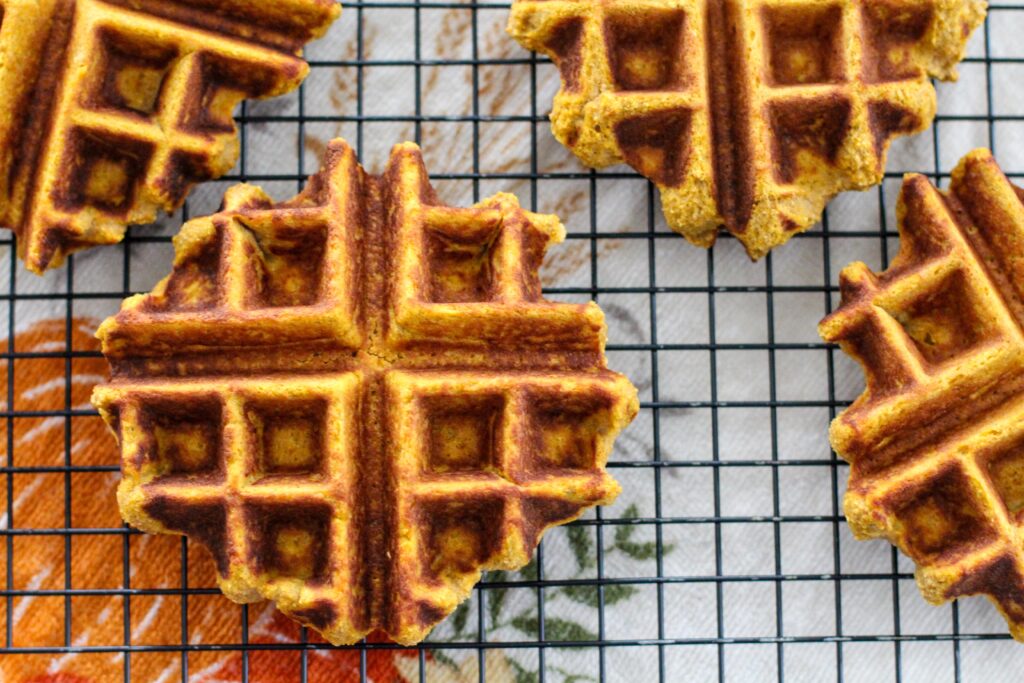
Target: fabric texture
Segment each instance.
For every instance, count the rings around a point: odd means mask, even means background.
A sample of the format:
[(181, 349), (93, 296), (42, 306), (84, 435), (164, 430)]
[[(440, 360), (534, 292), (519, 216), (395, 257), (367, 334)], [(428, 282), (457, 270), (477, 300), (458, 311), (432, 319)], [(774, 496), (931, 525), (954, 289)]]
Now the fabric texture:
[[(815, 335), (842, 266), (859, 258), (876, 270), (896, 254), (894, 204), (902, 171), (947, 172), (973, 146), (991, 146), (1007, 171), (1024, 168), (1024, 123), (1008, 121), (990, 128), (985, 117), (1024, 115), (1024, 96), (1010, 66), (987, 68), (983, 56), (1019, 57), (1024, 12), (992, 10), (988, 25), (974, 36), (957, 84), (939, 84), (939, 128), (894, 144), (881, 190), (842, 195), (829, 206), (824, 224), (753, 265), (735, 239), (724, 238), (708, 253), (666, 229), (654, 189), (624, 166), (591, 174), (552, 138), (545, 116), (560, 79), (552, 64), (535, 60), (504, 33), (508, 3), (434, 5), (420, 9), (366, 4), (345, 10), (328, 36), (308, 49), (313, 71), (300, 93), (245, 106), (244, 158), (228, 179), (198, 187), (183, 212), (132, 232), (127, 243), (76, 255), (69, 266), (36, 278), (14, 262), (9, 243), (0, 246), (0, 286), (14, 288), (0, 305), (17, 359), (1, 368), (0, 381), (13, 371), (13, 419), (0, 420), (2, 464), (11, 468), (13, 518), (0, 524), (20, 532), (0, 539), (0, 577), (10, 556), (14, 591), (111, 590), (110, 595), (17, 594), (0, 601), (0, 636), (10, 627), (14, 647), (99, 647), (196, 645), (193, 651), (120, 652), (0, 654), (0, 679), (20, 683), (95, 683), (124, 680), (171, 681), (299, 681), (304, 664), (310, 681), (374, 681), (432, 681), (478, 681), (529, 681), (592, 681), (658, 681), (703, 681), (820, 680), (869, 681), (919, 680), (1005, 681), (1024, 668), (1024, 648), (1005, 639), (1006, 623), (984, 599), (966, 599), (957, 608), (928, 606), (913, 585), (911, 564), (883, 542), (856, 543), (838, 513), (848, 468), (834, 463), (826, 438), (832, 400), (851, 400), (862, 388), (861, 370)], [(444, 202), (465, 206), (501, 190), (517, 194), (528, 209), (559, 214), (570, 235), (548, 258), (541, 275), (552, 300), (587, 301), (595, 295), (609, 321), (609, 365), (641, 388), (642, 413), (618, 441), (610, 471), (625, 489), (616, 503), (546, 537), (536, 561), (518, 574), (490, 574), (481, 590), (430, 636), (426, 650), (354, 649), (264, 650), (258, 646), (303, 642), (301, 629), (266, 603), (239, 608), (217, 592), (207, 552), (176, 537), (123, 534), (116, 503), (118, 449), (87, 400), (107, 370), (91, 334), (126, 294), (147, 291), (170, 271), (171, 237), (185, 218), (215, 212), (225, 189), (244, 177), (281, 199), (292, 196), (316, 168), (329, 139), (349, 139), (368, 168), (379, 173), (393, 144), (417, 138)], [(566, 643), (604, 638), (606, 647), (536, 647), (542, 610), (546, 640)], [(24, 535), (23, 530), (63, 528), (67, 525), (100, 533)], [(245, 639), (254, 647), (248, 654), (206, 646), (236, 644)], [(67, 410), (75, 416), (17, 416), (18, 412)], [(984, 636), (953, 646), (953, 631)], [(102, 467), (97, 471), (52, 471), (69, 464)], [(466, 648), (482, 638), (511, 647)], [(7, 510), (7, 486), (0, 486), (0, 512)]]

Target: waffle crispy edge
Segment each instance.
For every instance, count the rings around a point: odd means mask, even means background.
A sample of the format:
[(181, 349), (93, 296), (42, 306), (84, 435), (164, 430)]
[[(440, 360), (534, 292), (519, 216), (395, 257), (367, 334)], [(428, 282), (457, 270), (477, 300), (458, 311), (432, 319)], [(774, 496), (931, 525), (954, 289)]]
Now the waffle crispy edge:
[(867, 389), (832, 425), (831, 440), (836, 452), (852, 465), (844, 507), (852, 530), (858, 538), (886, 537), (915, 561), (917, 582), (924, 596), (934, 604), (969, 594), (986, 594), (1006, 617), (1013, 637), (1024, 641), (1024, 432), (1020, 418), (1024, 408), (1024, 208), (1022, 191), (1010, 184), (987, 150), (974, 150), (953, 171), (949, 193), (938, 192), (922, 175), (906, 176), (897, 208), (901, 241), (900, 253), (886, 272), (874, 274), (861, 262), (847, 267), (841, 275), (842, 305), (820, 324), (821, 337), (838, 344), (864, 367)]
[(548, 55), (560, 69), (562, 82), (551, 115), (553, 134), (588, 166), (599, 168), (624, 161), (659, 186), (668, 225), (699, 247), (714, 244), (721, 226), (737, 237), (754, 260), (816, 223), (828, 201), (841, 191), (867, 188), (881, 181), (891, 137), (916, 133), (928, 128), (935, 113), (935, 94), (927, 77), (954, 79), (968, 36), (984, 19), (985, 3), (980, 0), (852, 0), (743, 1), (739, 0), (514, 0), (508, 32), (526, 48)]
[(340, 5), (330, 0), (0, 0), (0, 90), (8, 104), (0, 121), (0, 221), (18, 234), (19, 255), (36, 274), (61, 265), (68, 253), (121, 240), (127, 225), (152, 222), (160, 210), (172, 211), (179, 207), (193, 184), (221, 176), (233, 167), (239, 151), (232, 111), (242, 99), (275, 97), (295, 89), (309, 71), (300, 54), (305, 43), (323, 34), (340, 13)]
[[(598, 306), (544, 302), (537, 273), (547, 247), (565, 237), (557, 218), (524, 212), (512, 195), (499, 195), (468, 210), (439, 205), (414, 144), (397, 145), (383, 176), (366, 175), (345, 142), (331, 143), (323, 170), (295, 200), (274, 206), (258, 189), (240, 185), (228, 193), (223, 213), (189, 223), (177, 238), (174, 273), (150, 294), (134, 297), (98, 331), (114, 374), (110, 384), (97, 388), (93, 400), (122, 443), (123, 477), (118, 496), (123, 517), (134, 526), (155, 533), (186, 533), (214, 551), (223, 592), (234, 601), (275, 600), (280, 609), (336, 643), (351, 643), (378, 629), (402, 644), (417, 643), (465, 598), (484, 570), (525, 566), (545, 528), (577, 518), (587, 507), (612, 501), (620, 489), (604, 468), (615, 437), (638, 412), (636, 391), (626, 378), (605, 369), (605, 322)], [(301, 442), (323, 454), (297, 471), (266, 463), (298, 459)], [(297, 516), (309, 534), (289, 528)], [(322, 425), (300, 436), (302, 422)], [(291, 428), (292, 440), (275, 440)]]

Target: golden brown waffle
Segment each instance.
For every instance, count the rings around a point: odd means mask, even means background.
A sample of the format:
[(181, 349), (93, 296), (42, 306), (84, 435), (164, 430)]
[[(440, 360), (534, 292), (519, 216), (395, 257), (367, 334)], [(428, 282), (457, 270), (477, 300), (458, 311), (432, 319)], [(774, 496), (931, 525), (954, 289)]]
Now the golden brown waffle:
[(96, 390), (94, 402), (120, 439), (124, 463), (119, 503), (125, 520), (146, 531), (184, 533), (206, 545), (217, 559), (224, 594), (240, 603), (266, 598), (334, 643), (352, 643), (377, 628), (401, 643), (416, 643), (467, 596), (483, 570), (526, 565), (544, 529), (577, 518), (587, 507), (612, 501), (620, 489), (603, 468), (615, 437), (638, 411), (636, 391), (626, 378), (605, 369), (605, 321), (599, 307), (545, 302), (537, 273), (547, 247), (565, 236), (557, 218), (525, 212), (512, 195), (501, 194), (468, 210), (439, 204), (415, 144), (396, 145), (383, 176), (366, 175), (346, 142), (332, 142), (323, 169), (297, 198), (274, 206), (258, 188), (240, 185), (228, 193), (223, 213), (188, 223), (177, 238), (174, 272), (150, 294), (132, 298), (98, 331), (114, 375), (111, 383)]
[(7, 114), (0, 118), (0, 222), (17, 233), (19, 252), (28, 268), (38, 273), (61, 264), (67, 254), (96, 245), (120, 242), (127, 225), (154, 221), (158, 211), (178, 208), (194, 183), (221, 176), (233, 167), (239, 152), (232, 112), (241, 99), (278, 96), (299, 86), (309, 68), (299, 56), (305, 43), (323, 34), (341, 11), (335, 0), (0, 0), (0, 90)]
[(954, 170), (949, 193), (938, 192), (922, 175), (906, 177), (897, 207), (902, 249), (888, 270), (876, 276), (861, 262), (847, 267), (841, 275), (842, 306), (821, 323), (820, 332), (860, 362), (868, 378), (866, 391), (832, 424), (831, 437), (836, 452), (852, 464), (844, 511), (857, 538), (887, 537), (918, 563), (917, 581), (925, 597), (935, 603), (969, 594), (987, 594), (1006, 616), (1014, 637), (1024, 641), (1024, 385), (1024, 192), (1009, 183), (987, 150), (975, 150)]
[(668, 225), (698, 246), (711, 246), (721, 225), (740, 240), (755, 260), (817, 222), (827, 202), (840, 191), (865, 188), (881, 182), (890, 138), (925, 130), (935, 115), (935, 94), (928, 77), (954, 79), (969, 34), (984, 20), (984, 0), (553, 0), (514, 0), (508, 32), (526, 48), (549, 55), (560, 69), (562, 82), (551, 116), (554, 135), (587, 165), (599, 168), (624, 161), (658, 185)]

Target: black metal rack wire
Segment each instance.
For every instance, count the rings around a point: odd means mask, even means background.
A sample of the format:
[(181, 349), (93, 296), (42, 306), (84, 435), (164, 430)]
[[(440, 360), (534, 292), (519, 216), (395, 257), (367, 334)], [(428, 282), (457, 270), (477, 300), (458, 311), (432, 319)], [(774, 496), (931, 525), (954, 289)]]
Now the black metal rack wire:
[[(354, 58), (310, 60), (313, 71), (342, 70), (354, 79), (355, 114), (318, 116), (307, 112), (308, 83), (297, 93), (295, 114), (259, 114), (244, 105), (238, 118), (242, 139), (240, 167), (225, 180), (302, 185), (309, 170), (305, 140), (308, 126), (327, 123), (352, 126), (356, 150), (363, 151), (369, 123), (411, 124), (415, 141), (431, 146), (422, 131), (427, 123), (459, 123), (472, 128), (472, 167), (460, 173), (432, 173), (435, 180), (470, 183), (474, 200), (480, 199), (482, 181), (525, 182), (524, 203), (536, 210), (543, 187), (558, 181), (575, 181), (586, 187), (585, 228), (570, 230), (569, 242), (583, 242), (589, 251), (589, 282), (547, 288), (551, 298), (593, 298), (599, 302), (622, 294), (646, 301), (641, 342), (617, 337), (614, 325), (608, 348), (612, 359), (633, 357), (650, 377), (632, 377), (643, 388), (641, 416), (634, 429), (649, 430), (641, 457), (613, 456), (610, 467), (629, 489), (646, 476), (647, 513), (619, 515), (603, 509), (569, 526), (592, 558), (592, 577), (564, 579), (547, 567), (543, 543), (531, 572), (485, 577), (462, 619), (470, 636), (426, 643), (417, 649), (420, 680), (428, 680), (426, 661), (442, 652), (475, 651), (480, 664), (476, 678), (486, 680), (485, 652), (499, 649), (529, 657), (517, 680), (623, 680), (637, 673), (623, 670), (617, 652), (626, 649), (651, 666), (651, 681), (736, 680), (733, 657), (767, 657), (761, 680), (855, 680), (867, 657), (883, 657), (891, 680), (917, 680), (909, 652), (920, 644), (929, 644), (928, 652), (949, 660), (948, 673), (953, 680), (979, 680), (964, 663), (964, 649), (972, 643), (1009, 640), (1004, 630), (965, 627), (959, 606), (946, 607), (951, 623), (940, 629), (905, 628), (901, 608), (919, 601), (908, 564), (893, 550), (876, 545), (869, 552), (886, 560), (886, 569), (852, 569), (843, 558), (850, 546), (840, 500), (847, 467), (817, 441), (796, 457), (789, 456), (787, 428), (810, 411), (833, 418), (849, 401), (836, 379), (841, 357), (834, 348), (778, 326), (788, 306), (816, 300), (810, 320), (826, 315), (835, 303), (837, 273), (850, 251), (878, 248), (874, 266), (885, 266), (897, 246), (890, 210), (902, 174), (892, 165), (876, 197), (877, 214), (841, 226), (833, 204), (819, 229), (800, 235), (786, 249), (820, 261), (820, 277), (790, 278), (781, 251), (754, 265), (733, 259), (728, 236), (706, 254), (686, 245), (704, 281), (679, 283), (663, 253), (682, 244), (682, 238), (660, 226), (656, 191), (648, 184), (643, 226), (627, 233), (603, 229), (599, 195), (606, 180), (636, 177), (628, 171), (542, 170), (537, 147), (557, 144), (550, 135), (546, 113), (551, 101), (538, 93), (539, 71), (552, 68), (547, 60), (514, 49), (514, 57), (488, 57), (479, 40), (480, 17), (497, 13), (503, 22), (509, 3), (347, 1), (342, 21), (355, 23)], [(188, 543), (181, 539), (181, 586), (173, 589), (131, 588), (129, 528), (72, 528), (72, 477), (77, 473), (116, 473), (117, 466), (77, 466), (71, 448), (72, 421), (96, 415), (71, 404), (72, 360), (99, 356), (71, 348), (74, 311), (84, 301), (108, 300), (112, 307), (139, 287), (131, 278), (139, 246), (171, 239), (136, 229), (123, 246), (123, 288), (113, 292), (79, 291), (73, 256), (65, 267), (63, 293), (24, 292), (27, 275), (17, 263), (13, 238), (0, 240), (9, 260), (10, 281), (0, 300), (7, 304), (7, 461), (0, 471), (6, 480), (6, 528), (0, 529), (7, 559), (2, 594), (6, 613), (3, 654), (101, 652), (123, 655), (115, 678), (133, 681), (132, 656), (153, 650), (180, 653), (180, 680), (190, 679), (190, 652), (242, 651), (241, 679), (249, 681), (248, 654), (258, 650), (299, 651), (302, 657), (294, 680), (307, 680), (309, 656), (329, 646), (309, 642), (305, 633), (296, 643), (249, 643), (246, 608), (237, 642), (190, 643), (187, 604), (192, 596), (218, 594), (214, 586), (188, 586)], [(995, 101), (994, 72), (1024, 64), (1024, 51), (1004, 27), (1024, 20), (1024, 5), (995, 4), (962, 69), (964, 79), (985, 84), (977, 111), (944, 111), (956, 91), (943, 90), (936, 125), (912, 144), (930, 149), (931, 164), (914, 168), (944, 183), (953, 164), (943, 153), (944, 134), (960, 125), (982, 130), (977, 143), (1010, 153), (1011, 126), (1024, 120), (1024, 104), (1016, 111)], [(73, 536), (110, 534), (122, 538), (123, 587), (115, 589), (85, 589), (72, 586)], [(63, 475), (64, 528), (19, 529), (13, 507), (15, 474)], [(15, 538), (40, 535), (64, 538), (64, 589), (42, 591), (14, 585)], [(64, 359), (66, 404), (62, 410), (18, 411), (15, 400), (14, 364), (40, 358)], [(11, 626), (14, 602), (28, 596), (59, 596), (65, 602), (62, 645), (18, 648)], [(131, 596), (163, 594), (181, 599), (181, 643), (168, 646), (133, 643)], [(106, 596), (123, 598), (123, 638), (118, 642), (80, 646), (72, 640), (72, 597)], [(483, 114), (478, 92), (482, 67), (505, 66), (529, 69), (529, 113), (504, 115)], [(528, 172), (484, 172), (481, 167), (481, 125), (528, 124), (531, 153)], [(426, 115), (421, 96), (425, 69), (445, 66), (470, 68), (473, 94), (469, 115)], [(14, 348), (19, 309), (56, 302), (65, 305), (67, 343), (64, 351), (27, 352)], [(49, 467), (19, 466), (13, 423), (22, 417), (63, 419), (65, 453)], [(551, 627), (545, 608), (549, 589), (566, 587), (596, 590), (594, 639)], [(487, 625), (489, 601), (511, 590), (532, 592), (536, 601), (536, 638), (499, 639)], [(400, 115), (367, 114), (364, 79), (368, 69), (402, 69), (414, 82), (413, 109)], [(297, 167), (252, 174), (248, 138), (255, 127), (268, 124), (294, 125)], [(469, 35), (469, 57), (455, 60), (424, 57), (424, 13), (441, 11), (460, 12)], [(414, 36), (396, 32), (387, 39), (412, 43), (411, 59), (367, 58), (363, 24), (385, 9), (409, 11)], [(606, 612), (609, 593), (624, 589), (654, 591), (654, 617), (649, 628), (633, 639), (616, 637)], [(623, 529), (640, 529), (654, 549), (650, 571), (638, 576), (618, 576), (607, 567), (608, 547)], [(766, 364), (767, 390), (757, 397), (736, 399), (720, 394), (721, 372), (738, 354), (754, 354)], [(600, 245), (607, 240), (637, 240), (647, 247), (635, 268), (646, 271), (645, 284), (606, 284)], [(768, 529), (771, 562), (739, 573), (726, 568), (723, 549), (734, 529)], [(735, 634), (729, 626), (735, 586), (768, 586), (769, 626), (761, 632)], [(664, 300), (677, 296), (703, 299), (701, 338), (678, 341), (658, 326)], [(755, 340), (722, 338), (723, 298), (756, 297), (765, 314)], [(787, 564), (784, 539), (813, 527), (827, 530), (820, 554), (829, 566), (821, 571), (792, 571)], [(687, 526), (710, 536), (710, 571), (666, 562), (666, 549)], [(677, 446), (675, 420), (682, 414), (696, 414), (709, 425), (708, 457), (676, 459), (666, 453)], [(709, 633), (681, 636), (675, 624), (688, 619), (686, 603), (667, 594), (687, 585), (710, 589)], [(735, 433), (737, 415), (767, 417), (767, 428), (751, 459), (723, 457), (723, 442)], [(784, 498), (792, 478), (811, 471), (825, 487), (828, 510), (793, 513)], [(817, 398), (791, 398), (782, 375), (794, 358), (823, 359)], [(767, 481), (770, 503), (763, 512), (731, 512), (737, 473)], [(704, 363), (708, 392), (701, 400), (680, 399), (677, 388), (690, 380), (667, 357), (687, 353)], [(888, 628), (847, 627), (851, 591), (887, 613)], [(594, 655), (584, 678), (570, 679), (552, 663), (552, 653), (569, 649)], [(678, 513), (678, 497), (698, 495), (685, 487), (704, 481), (705, 513)], [(349, 649), (359, 652), (360, 680), (368, 680), (368, 653), (399, 647), (385, 643), (362, 643)], [(813, 645), (812, 657), (825, 659), (826, 677), (809, 675), (796, 651)], [(827, 587), (822, 601), (792, 600), (789, 588), (812, 584)], [(802, 617), (826, 626), (809, 631)], [(999, 652), (1009, 657), (1012, 644), (1002, 643)]]

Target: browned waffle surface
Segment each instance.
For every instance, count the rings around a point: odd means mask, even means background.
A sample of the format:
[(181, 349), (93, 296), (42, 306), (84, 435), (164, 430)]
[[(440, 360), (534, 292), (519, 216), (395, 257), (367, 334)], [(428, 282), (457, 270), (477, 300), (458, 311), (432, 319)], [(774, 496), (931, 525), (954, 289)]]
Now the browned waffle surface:
[(222, 590), (235, 601), (275, 600), (279, 608), (338, 643), (350, 643), (377, 629), (402, 643), (417, 643), (469, 593), (483, 569), (523, 567), (546, 527), (576, 519), (587, 507), (612, 501), (620, 489), (604, 468), (615, 437), (638, 411), (636, 391), (627, 379), (605, 368), (605, 321), (597, 305), (557, 304), (543, 300), (537, 272), (549, 245), (565, 237), (557, 218), (529, 213), (510, 195), (499, 195), (467, 210), (439, 204), (414, 144), (397, 145), (383, 176), (367, 175), (347, 143), (332, 142), (322, 170), (294, 200), (274, 205), (256, 188), (241, 185), (228, 192), (223, 213), (188, 223), (177, 238), (174, 272), (150, 294), (131, 298), (99, 331), (114, 377), (93, 399), (120, 440), (124, 465), (119, 500), (124, 519), (146, 531), (183, 533), (206, 545), (217, 559)]
[(922, 175), (906, 177), (897, 208), (902, 249), (888, 270), (875, 275), (861, 262), (847, 267), (841, 275), (842, 306), (821, 323), (821, 333), (860, 362), (867, 376), (867, 390), (832, 425), (833, 446), (852, 466), (844, 508), (853, 531), (860, 538), (887, 537), (918, 563), (917, 579), (924, 596), (934, 603), (968, 594), (987, 594), (1004, 613), (1015, 638), (1024, 640), (1024, 405), (1024, 209), (1021, 190), (1010, 184), (987, 150), (975, 150), (954, 170), (949, 193), (938, 192)]
[(234, 164), (239, 151), (232, 111), (242, 99), (278, 96), (297, 87), (309, 69), (299, 55), (306, 42), (323, 34), (338, 15), (340, 6), (332, 0), (0, 0), (0, 91), (5, 101), (5, 115), (0, 118), (0, 222), (17, 233), (20, 257), (36, 273), (61, 264), (67, 254), (96, 245), (119, 242), (127, 225), (153, 221), (159, 210), (172, 210), (181, 204), (194, 183), (224, 175)]
[(754, 259), (817, 222), (827, 202), (840, 191), (865, 188), (881, 182), (890, 138), (925, 130), (935, 115), (935, 94), (928, 77), (954, 78), (969, 35), (984, 19), (983, 0), (753, 0), (514, 0), (508, 31), (527, 48), (550, 56), (561, 72), (562, 83), (551, 116), (554, 135), (586, 164), (597, 168), (624, 161), (658, 185), (668, 225), (698, 246), (711, 246), (722, 226), (741, 241)]

